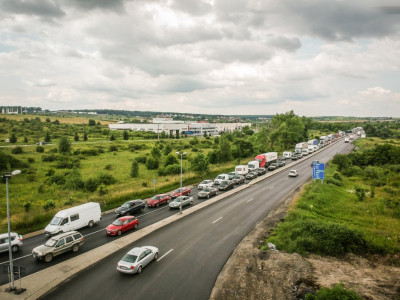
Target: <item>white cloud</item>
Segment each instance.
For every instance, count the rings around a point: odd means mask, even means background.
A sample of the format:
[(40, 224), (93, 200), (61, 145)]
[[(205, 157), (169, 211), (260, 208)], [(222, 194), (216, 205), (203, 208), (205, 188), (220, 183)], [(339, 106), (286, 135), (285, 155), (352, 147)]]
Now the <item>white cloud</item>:
[(282, 113), (293, 109), (298, 115), (322, 115), (400, 116), (398, 79), (400, 74), (400, 10), (395, 1), (385, 2), (385, 8), (380, 1), (294, 1), (218, 0), (214, 1), (158, 0), (151, 1), (67, 0), (61, 1), (5, 0), (0, 5), (0, 105), (40, 106), (47, 109), (109, 108), (135, 110), (174, 111), (193, 113), (234, 114), (269, 114)]

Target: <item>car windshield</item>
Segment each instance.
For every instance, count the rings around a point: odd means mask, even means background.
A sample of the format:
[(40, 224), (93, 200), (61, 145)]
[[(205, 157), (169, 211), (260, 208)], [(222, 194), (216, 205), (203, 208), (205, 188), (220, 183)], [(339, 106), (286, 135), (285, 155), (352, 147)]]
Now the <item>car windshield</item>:
[[(177, 189), (173, 192), (180, 193), (181, 191), (181, 189), (179, 188)], [(183, 189), (182, 190), (183, 192)]]
[(224, 185), (228, 183), (227, 181), (222, 181), (220, 185)]
[(158, 196), (153, 196), (152, 199), (155, 200), (159, 200), (161, 198)]
[(185, 199), (181, 197), (177, 197), (174, 201), (175, 202), (180, 202)]
[(52, 238), (50, 238), (45, 244), (45, 246), (52, 247), (54, 247), (57, 241), (58, 240), (56, 240)]
[(137, 256), (129, 254), (126, 254), (122, 259), (122, 261), (130, 263), (134, 263), (136, 261), (137, 257)]
[(126, 203), (125, 203), (120, 207), (123, 208), (130, 208), (130, 204)]
[(206, 180), (205, 180), (200, 183), (202, 184), (208, 184), (210, 182)]
[(210, 192), (210, 190), (206, 188), (207, 189), (202, 190), (205, 192)]
[(222, 175), (219, 175), (215, 178), (218, 179), (223, 179), (226, 177)]
[(121, 226), (123, 223), (123, 221), (118, 219), (116, 220), (111, 224), (118, 226)]
[(51, 220), (50, 225), (60, 225), (62, 220), (64, 219), (60, 217), (56, 217), (56, 216)]

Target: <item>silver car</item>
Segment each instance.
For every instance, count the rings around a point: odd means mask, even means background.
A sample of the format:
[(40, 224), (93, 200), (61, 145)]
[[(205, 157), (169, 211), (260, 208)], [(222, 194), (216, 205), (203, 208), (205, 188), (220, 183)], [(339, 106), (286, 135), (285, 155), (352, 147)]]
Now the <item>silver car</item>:
[(136, 247), (130, 250), (117, 264), (117, 270), (123, 273), (132, 274), (136, 273), (140, 274), (143, 268), (152, 261), (158, 259), (158, 255), (159, 251), (158, 248), (151, 246), (145, 246), (141, 247)]
[(204, 180), (198, 185), (198, 189), (200, 190), (205, 188), (209, 188), (213, 187), (213, 181), (211, 180)]
[[(21, 246), (22, 248), (23, 242), (23, 237), (20, 235), (14, 232), (12, 232), (10, 233), (11, 241), (11, 249), (14, 253), (18, 251)], [(9, 246), (8, 233), (2, 233), (4, 234), (0, 234), (0, 253), (2, 252), (6, 252), (9, 250)]]
[(187, 196), (180, 196), (176, 198), (171, 202), (169, 203), (169, 207), (172, 208), (179, 208), (182, 201), (182, 207), (184, 206), (193, 204), (193, 197)]

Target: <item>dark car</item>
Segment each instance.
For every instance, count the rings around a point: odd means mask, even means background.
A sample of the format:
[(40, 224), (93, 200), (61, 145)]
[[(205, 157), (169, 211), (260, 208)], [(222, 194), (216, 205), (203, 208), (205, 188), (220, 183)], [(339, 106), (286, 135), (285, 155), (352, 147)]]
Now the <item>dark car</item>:
[(319, 164), (319, 161), (317, 160), (313, 160), (311, 164), (311, 168), (312, 167), (316, 164)]
[(253, 171), (251, 172), (249, 172), (248, 175), (247, 173), (245, 177), (247, 178), (245, 179), (253, 179), (257, 177), (257, 173)]
[(271, 171), (275, 170), (279, 168), (279, 165), (276, 163), (271, 163), (268, 168), (269, 171)]
[(258, 176), (260, 176), (266, 174), (266, 172), (267, 172), (265, 168), (258, 168), (253, 171), (256, 172)]
[(234, 176), (232, 180), (234, 184), (241, 184), (245, 182), (245, 177), (241, 175), (238, 175)]
[(210, 198), (212, 196), (217, 195), (217, 189), (212, 187), (210, 188), (204, 188), (203, 190), (199, 191), (197, 195), (199, 199), (200, 198)]
[(231, 189), (235, 188), (234, 187), (234, 183), (230, 180), (223, 180), (219, 185), (219, 190), (223, 190), (225, 191)]
[(296, 155), (292, 155), (291, 160), (295, 161), (299, 159), (300, 158)]
[(278, 166), (279, 167), (285, 166), (285, 161), (279, 160), (277, 160), (276, 163)]
[(136, 212), (142, 211), (145, 207), (145, 202), (139, 199), (135, 199), (137, 200), (133, 200), (126, 202), (120, 207), (115, 210), (115, 213), (118, 217), (127, 215), (132, 214)]

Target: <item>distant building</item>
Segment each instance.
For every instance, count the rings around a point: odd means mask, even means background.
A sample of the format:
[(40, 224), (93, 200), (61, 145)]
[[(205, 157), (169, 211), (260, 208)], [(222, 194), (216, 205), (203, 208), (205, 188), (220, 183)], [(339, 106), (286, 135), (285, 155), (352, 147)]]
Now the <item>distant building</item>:
[(114, 130), (150, 131), (155, 133), (159, 133), (164, 132), (168, 135), (172, 134), (173, 135), (177, 133), (183, 135), (185, 134), (191, 136), (217, 135), (221, 132), (231, 132), (235, 130), (242, 130), (245, 125), (251, 127), (251, 123), (210, 123), (202, 121), (198, 122), (189, 122), (173, 120), (172, 118), (153, 118), (152, 123), (139, 123), (109, 124), (109, 130)]

